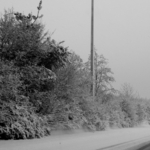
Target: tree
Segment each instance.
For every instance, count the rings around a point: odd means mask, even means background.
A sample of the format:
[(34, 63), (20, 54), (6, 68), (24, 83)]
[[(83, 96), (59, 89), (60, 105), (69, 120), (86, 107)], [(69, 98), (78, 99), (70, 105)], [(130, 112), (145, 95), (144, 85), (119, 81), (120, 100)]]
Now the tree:
[[(99, 98), (104, 99), (101, 101), (105, 101), (105, 102), (113, 95), (111, 94), (115, 92), (115, 90), (112, 86), (111, 83), (115, 81), (114, 77), (112, 76), (113, 72), (110, 70), (112, 69), (107, 66), (108, 64), (108, 63), (106, 59), (103, 55), (99, 55), (95, 50), (95, 71), (96, 93), (96, 97)], [(86, 67), (89, 71), (89, 76), (90, 74), (90, 56), (88, 62), (86, 62)]]
[(134, 90), (132, 86), (128, 83), (124, 83), (121, 88), (120, 91), (120, 96), (121, 96), (127, 99), (132, 100), (136, 98), (139, 98), (139, 96)]
[[(68, 52), (68, 48), (61, 46), (62, 42), (57, 43), (57, 42), (49, 37), (47, 32), (44, 32), (44, 25), (37, 21), (43, 16), (40, 16), (40, 11), (42, 7), (42, 0), (37, 8), (37, 15), (28, 14), (27, 16), (21, 13), (16, 12), (15, 14), (13, 10), (5, 11), (4, 15), (0, 19), (0, 69), (1, 67), (0, 76), (0, 109), (2, 110), (0, 114), (0, 138), (4, 138), (8, 136), (7, 138), (32, 138), (39, 137), (50, 134), (50, 132), (47, 118), (48, 110), (52, 100), (51, 97), (51, 93), (54, 89), (54, 85), (56, 80), (56, 75), (54, 71), (61, 68), (65, 66), (68, 61), (68, 57), (70, 53)], [(44, 107), (46, 103), (48, 107)]]
[(24, 94), (30, 97), (30, 99), (35, 105), (36, 103), (33, 97), (39, 92), (47, 92), (53, 90), (54, 86), (54, 82), (56, 78), (56, 76), (53, 70), (63, 67), (67, 63), (69, 54), (68, 49), (62, 46), (61, 47), (62, 42), (57, 43), (57, 42), (49, 37), (47, 32), (44, 32), (44, 26), (40, 22), (36, 21), (41, 18), (40, 13), (42, 6), (42, 1), (40, 1), (38, 8), (38, 12), (36, 16), (31, 14), (25, 15), (21, 13), (14, 13), (13, 11), (5, 12), (4, 16), (0, 20), (0, 55), (1, 61), (7, 62), (11, 62), (13, 65), (19, 69), (20, 78), (23, 83), (24, 87)]
[[(79, 56), (74, 53), (71, 53), (69, 56), (69, 60), (65, 67), (63, 68), (58, 69), (56, 72), (56, 76), (57, 76), (54, 88), (54, 93), (56, 97), (57, 101), (57, 105), (60, 104), (61, 104), (61, 109), (57, 115), (62, 115), (62, 112), (66, 107), (67, 113), (72, 114), (73, 118), (77, 118), (78, 115), (78, 118), (81, 114), (79, 116), (79, 103), (82, 102), (84, 95), (85, 97), (87, 96), (86, 93), (87, 88), (85, 85), (85, 80), (84, 64)], [(67, 115), (69, 114), (65, 114)]]

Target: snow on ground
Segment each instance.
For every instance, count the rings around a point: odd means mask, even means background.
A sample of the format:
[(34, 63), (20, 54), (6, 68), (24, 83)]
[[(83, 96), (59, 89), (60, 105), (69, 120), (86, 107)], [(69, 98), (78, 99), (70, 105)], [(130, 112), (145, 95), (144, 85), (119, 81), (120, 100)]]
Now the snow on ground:
[[(15, 140), (4, 141), (0, 141), (0, 150), (103, 150), (111, 149), (118, 150), (113, 146), (123, 143), (131, 143), (136, 140), (141, 141), (143, 142), (145, 139), (150, 141), (150, 127), (142, 125), (141, 127), (134, 128), (120, 129), (116, 129), (104, 131), (96, 132), (79, 132), (64, 134), (63, 132), (55, 134), (49, 137), (41, 138), (43, 139), (25, 140), (19, 140), (13, 141)], [(119, 150), (124, 150), (120, 148), (119, 148)], [(135, 143), (138, 144), (138, 142)]]

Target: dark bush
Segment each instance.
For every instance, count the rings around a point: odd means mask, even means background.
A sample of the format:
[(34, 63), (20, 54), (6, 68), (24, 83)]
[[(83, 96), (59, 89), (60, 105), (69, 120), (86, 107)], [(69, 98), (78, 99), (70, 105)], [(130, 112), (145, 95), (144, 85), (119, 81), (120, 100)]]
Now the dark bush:
[(2, 102), (4, 103), (0, 103), (0, 107), (1, 111), (0, 116), (0, 139), (22, 139), (37, 138), (42, 137), (48, 135), (50, 135), (50, 128), (47, 122), (47, 118), (42, 116), (41, 117), (36, 115), (31, 107), (27, 106), (27, 104), (23, 103), (17, 104), (13, 102)]

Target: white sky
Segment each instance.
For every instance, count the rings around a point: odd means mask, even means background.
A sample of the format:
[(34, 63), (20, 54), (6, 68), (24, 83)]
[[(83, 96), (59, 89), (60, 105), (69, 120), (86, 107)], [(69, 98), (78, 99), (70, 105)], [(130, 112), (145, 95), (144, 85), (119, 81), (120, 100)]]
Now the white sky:
[[(150, 60), (150, 0), (95, 0), (95, 46), (99, 54), (103, 54), (109, 61), (109, 65), (112, 69), (116, 82), (114, 85), (118, 90), (123, 83), (128, 83), (141, 95), (139, 96), (150, 98), (150, 66), (149, 68)], [(65, 46), (69, 46), (69, 48), (79, 54), (85, 62), (90, 52), (90, 34), (91, 4), (91, 0), (43, 0), (43, 8), (41, 12), (44, 16), (42, 22), (46, 25), (46, 29), (51, 33), (55, 31), (53, 38), (59, 42), (65, 40)], [(36, 13), (36, 7), (38, 6), (39, 0), (0, 0), (0, 12), (3, 12), (4, 8), (7, 9), (13, 7), (15, 11), (23, 12), (27, 14), (31, 12)]]

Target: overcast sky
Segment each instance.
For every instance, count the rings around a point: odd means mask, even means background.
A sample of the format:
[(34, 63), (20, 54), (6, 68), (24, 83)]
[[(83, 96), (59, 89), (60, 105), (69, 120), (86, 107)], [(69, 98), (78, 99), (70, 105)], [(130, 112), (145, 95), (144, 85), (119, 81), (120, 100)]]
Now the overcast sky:
[[(141, 97), (145, 97), (150, 98), (150, 0), (95, 0), (95, 46), (99, 54), (103, 54), (109, 61), (109, 65), (114, 73), (114, 76), (117, 82), (113, 85), (119, 90), (123, 83), (128, 83), (139, 93)], [(69, 46), (69, 48), (79, 54), (84, 61), (86, 61), (90, 52), (90, 38), (91, 0), (43, 0), (43, 8), (41, 12), (44, 16), (42, 21), (46, 26), (46, 28), (51, 34), (54, 30), (53, 38), (59, 42), (65, 40), (65, 46)], [(15, 11), (23, 12), (27, 14), (31, 12), (36, 13), (36, 8), (40, 0), (0, 0), (0, 10), (2, 13), (4, 9), (12, 8), (13, 7)]]

